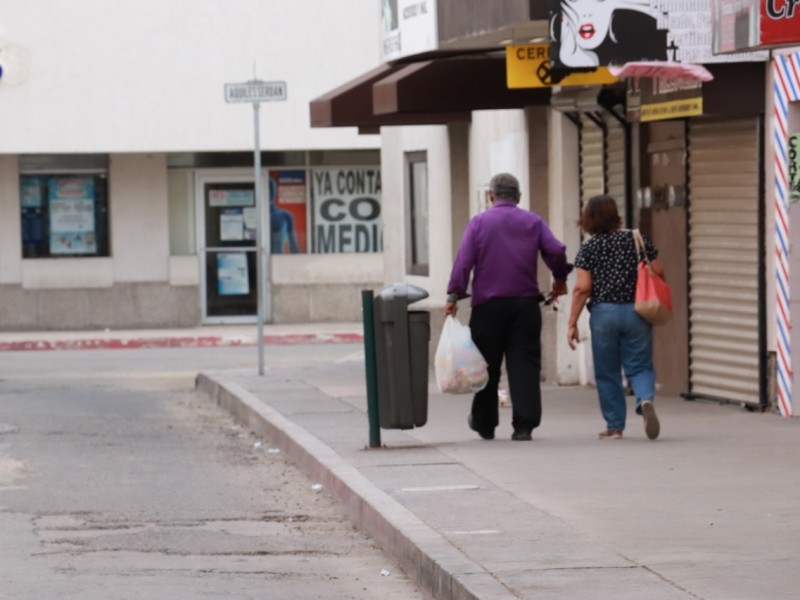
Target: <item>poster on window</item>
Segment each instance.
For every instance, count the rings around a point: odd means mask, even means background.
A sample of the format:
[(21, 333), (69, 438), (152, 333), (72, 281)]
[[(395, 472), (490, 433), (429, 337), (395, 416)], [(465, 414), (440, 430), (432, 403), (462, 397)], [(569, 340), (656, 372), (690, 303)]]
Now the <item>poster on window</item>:
[(244, 231), (244, 239), (247, 240), (257, 241), (258, 231), (257, 232), (258, 220), (258, 211), (256, 207), (244, 207), (242, 211)]
[(221, 296), (240, 295), (249, 295), (249, 285), (248, 268), (246, 256), (245, 252), (237, 252), (235, 253), (219, 253), (217, 256), (217, 267), (218, 293)]
[(42, 193), (43, 181), (38, 177), (34, 177), (26, 176), (21, 178), (20, 195), (20, 205), (22, 209), (31, 208), (42, 208)]
[(241, 208), (227, 208), (220, 211), (220, 240), (224, 242), (231, 241), (240, 241), (244, 239), (244, 234), (245, 230), (243, 213)]
[(213, 189), (208, 191), (208, 201), (210, 207), (232, 207), (255, 206), (255, 195), (252, 189), (248, 190), (234, 189), (235, 190)]
[(382, 251), (381, 182), (380, 169), (373, 167), (314, 170), (311, 174), (312, 182), (313, 211), (313, 252), (322, 254), (333, 253), (365, 253)]
[(49, 192), (50, 250), (51, 254), (97, 254), (97, 245), (95, 227), (95, 205), (94, 182), (93, 177), (75, 177), (71, 178), (51, 178), (48, 183)]
[(32, 209), (24, 209), (21, 215), (21, 235), (23, 244), (41, 244), (44, 240), (44, 218), (40, 210)]
[(307, 252), (307, 203), (306, 174), (304, 170), (271, 170), (269, 174), (269, 207), (270, 245), (272, 254), (294, 254)]

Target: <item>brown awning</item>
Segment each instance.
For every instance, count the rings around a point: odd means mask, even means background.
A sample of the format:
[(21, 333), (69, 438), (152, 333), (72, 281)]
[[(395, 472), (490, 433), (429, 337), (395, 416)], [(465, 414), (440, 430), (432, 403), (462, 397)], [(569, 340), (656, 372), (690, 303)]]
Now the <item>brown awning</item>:
[(409, 64), (383, 65), (310, 102), (311, 127), (357, 126), (363, 131), (376, 131), (379, 126), (398, 125), (437, 124), (470, 120), (472, 110), (519, 108), (527, 106), (549, 104), (550, 89), (510, 89), (506, 87), (505, 58), (480, 56), (444, 58)]
[(400, 114), (453, 111), (523, 108), (527, 106), (550, 104), (550, 88), (522, 89), (511, 89), (507, 88), (505, 57), (472, 56), (434, 60), (410, 64), (376, 82), (373, 87), (373, 108), (375, 114)]

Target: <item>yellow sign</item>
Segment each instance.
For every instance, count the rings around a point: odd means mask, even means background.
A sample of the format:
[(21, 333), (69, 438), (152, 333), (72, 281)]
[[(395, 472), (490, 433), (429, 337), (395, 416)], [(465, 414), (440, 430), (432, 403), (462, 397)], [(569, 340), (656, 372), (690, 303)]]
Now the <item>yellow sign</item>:
[(536, 45), (523, 45), (507, 46), (506, 53), (507, 87), (511, 89), (520, 88), (536, 88), (551, 87), (556, 85), (565, 86), (599, 85), (604, 84), (616, 83), (618, 79), (610, 74), (606, 67), (600, 67), (585, 69), (574, 69), (553, 71), (550, 57), (548, 44), (538, 44)]
[(702, 115), (703, 113), (703, 101), (702, 97), (696, 97), (657, 103), (647, 104), (642, 104), (640, 110), (640, 121), (643, 122), (670, 119), (674, 119)]

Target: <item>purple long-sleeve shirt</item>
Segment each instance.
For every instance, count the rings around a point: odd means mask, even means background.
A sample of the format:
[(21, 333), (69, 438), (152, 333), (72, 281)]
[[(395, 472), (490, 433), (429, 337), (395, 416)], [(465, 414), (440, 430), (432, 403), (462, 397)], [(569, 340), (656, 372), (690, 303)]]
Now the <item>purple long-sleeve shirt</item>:
[(556, 280), (564, 280), (574, 267), (567, 261), (566, 246), (557, 239), (539, 214), (519, 208), (513, 201), (497, 199), (490, 209), (473, 217), (466, 227), (453, 267), (447, 289), (448, 294), (457, 293), (461, 299), (466, 297), (471, 273), (473, 274), (472, 293), (472, 306), (477, 306), (497, 297), (537, 297), (540, 293), (537, 281), (538, 254), (540, 254)]

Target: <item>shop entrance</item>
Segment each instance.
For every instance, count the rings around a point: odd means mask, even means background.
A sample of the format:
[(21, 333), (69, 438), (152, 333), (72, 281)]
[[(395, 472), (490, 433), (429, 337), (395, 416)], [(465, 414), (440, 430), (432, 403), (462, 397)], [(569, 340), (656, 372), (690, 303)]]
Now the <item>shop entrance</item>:
[[(203, 322), (208, 324), (221, 323), (255, 323), (258, 317), (257, 218), (256, 200), (252, 174), (197, 173), (196, 180), (198, 247), (200, 251)], [(271, 319), (270, 287), (269, 276), (263, 284), (265, 297), (264, 320), (268, 323)], [(264, 236), (269, 235), (265, 227)]]

